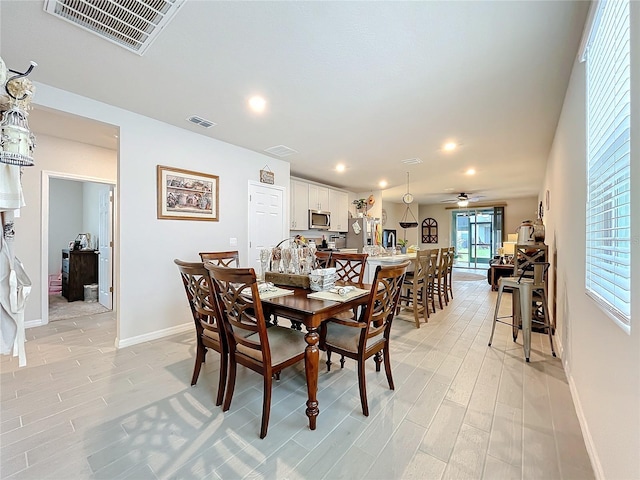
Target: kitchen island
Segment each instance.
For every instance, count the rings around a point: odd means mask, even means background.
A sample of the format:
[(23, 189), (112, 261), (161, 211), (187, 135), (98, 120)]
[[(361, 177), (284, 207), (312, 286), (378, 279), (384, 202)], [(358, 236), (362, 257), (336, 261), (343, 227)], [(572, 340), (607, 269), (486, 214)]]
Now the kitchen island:
[[(370, 284), (372, 283), (374, 278), (376, 269), (379, 265), (383, 266), (399, 264), (407, 260), (412, 260), (416, 258), (416, 253), (406, 253), (408, 254), (403, 254), (389, 255), (391, 254), (383, 255), (369, 256), (367, 259), (367, 264), (365, 270), (364, 282)], [(409, 270), (411, 270), (413, 266), (409, 265)]]

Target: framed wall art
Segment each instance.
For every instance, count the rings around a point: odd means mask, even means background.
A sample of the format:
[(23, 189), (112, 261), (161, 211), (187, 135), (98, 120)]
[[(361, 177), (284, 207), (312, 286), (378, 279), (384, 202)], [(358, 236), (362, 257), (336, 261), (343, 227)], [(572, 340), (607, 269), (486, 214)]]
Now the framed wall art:
[(422, 243), (438, 243), (438, 226), (437, 221), (433, 218), (425, 218), (422, 223)]
[(219, 221), (219, 177), (215, 175), (158, 165), (157, 170), (157, 219), (212, 221)]

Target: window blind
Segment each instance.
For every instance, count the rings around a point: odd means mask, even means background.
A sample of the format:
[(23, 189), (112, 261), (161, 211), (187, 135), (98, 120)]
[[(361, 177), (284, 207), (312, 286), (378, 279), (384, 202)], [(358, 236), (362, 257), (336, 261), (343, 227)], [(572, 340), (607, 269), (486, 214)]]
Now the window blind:
[(587, 155), (586, 262), (586, 292), (626, 327), (630, 326), (630, 257), (631, 253), (630, 218), (630, 50), (629, 23), (629, 0), (610, 0), (600, 2), (586, 50), (587, 104)]

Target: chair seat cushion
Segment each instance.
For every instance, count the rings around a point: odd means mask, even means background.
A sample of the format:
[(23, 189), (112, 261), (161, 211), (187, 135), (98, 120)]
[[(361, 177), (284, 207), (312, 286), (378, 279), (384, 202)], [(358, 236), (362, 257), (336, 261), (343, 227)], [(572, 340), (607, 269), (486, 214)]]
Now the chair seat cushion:
[[(333, 346), (346, 351), (357, 353), (358, 349), (358, 344), (362, 330), (362, 328), (352, 327), (329, 321), (327, 323), (325, 342), (328, 346)], [(368, 339), (367, 344), (367, 350), (376, 344), (384, 341), (383, 330), (381, 330), (378, 334)]]
[[(271, 354), (271, 360), (272, 366), (282, 363), (296, 356), (304, 353), (307, 344), (302, 333), (286, 327), (275, 326), (267, 329)], [(262, 352), (237, 343), (237, 351), (262, 363)], [(258, 341), (258, 334), (254, 334), (246, 338), (256, 341)]]
[(206, 339), (215, 343), (220, 344), (220, 340), (219, 333), (215, 331), (204, 328), (202, 332), (202, 336)]

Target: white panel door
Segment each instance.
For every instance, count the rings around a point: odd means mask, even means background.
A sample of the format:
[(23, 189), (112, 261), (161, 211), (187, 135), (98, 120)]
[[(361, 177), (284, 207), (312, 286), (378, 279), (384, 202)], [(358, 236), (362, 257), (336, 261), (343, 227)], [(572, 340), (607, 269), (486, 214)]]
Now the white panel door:
[(99, 303), (109, 309), (112, 309), (112, 265), (111, 261), (112, 243), (112, 209), (113, 191), (111, 187), (100, 193), (99, 202), (99, 225), (98, 240), (99, 260), (98, 267)]
[(287, 219), (284, 210), (285, 206), (284, 199), (285, 189), (279, 186), (250, 182), (249, 187), (249, 259), (248, 266), (254, 268), (258, 277), (260, 273), (260, 250), (264, 248), (272, 248), (288, 236)]

